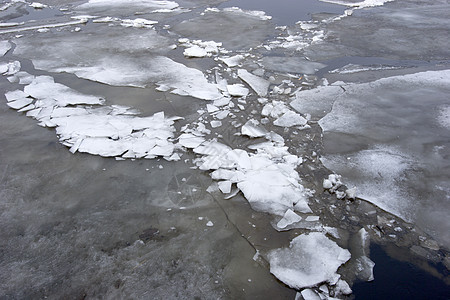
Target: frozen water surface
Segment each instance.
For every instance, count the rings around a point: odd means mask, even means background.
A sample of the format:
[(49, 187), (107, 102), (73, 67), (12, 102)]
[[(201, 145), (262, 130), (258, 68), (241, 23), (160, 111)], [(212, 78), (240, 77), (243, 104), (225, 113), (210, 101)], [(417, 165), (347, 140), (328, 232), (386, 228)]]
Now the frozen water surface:
[(0, 106), (0, 235), (0, 298), (122, 298), (183, 299), (202, 298), (249, 299), (348, 299), (356, 281), (377, 281), (377, 266), (371, 258), (370, 241), (399, 251), (398, 258), (412, 262), (444, 282), (449, 267), (448, 180), (449, 113), (448, 2), (406, 1), (219, 1), (42, 0), (42, 5), (9, 0), (0, 5), (0, 71), (0, 89), (5, 96)]

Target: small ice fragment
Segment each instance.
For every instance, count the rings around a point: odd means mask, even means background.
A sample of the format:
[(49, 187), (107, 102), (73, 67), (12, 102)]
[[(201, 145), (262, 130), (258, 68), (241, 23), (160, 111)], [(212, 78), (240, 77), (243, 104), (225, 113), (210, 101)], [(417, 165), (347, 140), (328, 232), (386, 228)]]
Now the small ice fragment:
[(137, 18), (133, 20), (129, 19), (123, 19), (121, 25), (125, 27), (148, 28), (157, 23), (159, 23), (156, 21), (148, 20), (141, 18)]
[(5, 55), (11, 48), (12, 47), (10, 43), (7, 41), (0, 41), (0, 57)]
[(7, 105), (12, 108), (18, 110), (23, 108), (27, 106), (33, 102), (33, 99), (29, 98), (23, 98), (21, 99), (20, 99), (8, 102)]
[(223, 111), (222, 111), (216, 114), (216, 118), (220, 120), (222, 120), (226, 118), (226, 116), (227, 118), (230, 112), (229, 110), (225, 110)]
[(210, 227), (214, 226), (213, 222), (209, 221), (206, 223), (206, 226)]
[(229, 194), (231, 191), (232, 182), (230, 181), (222, 181), (218, 182), (219, 189), (220, 189), (222, 193), (227, 194)]
[(203, 220), (205, 218), (203, 217), (198, 217), (198, 220)]
[(347, 282), (341, 279), (340, 278), (336, 284), (335, 289), (335, 294), (338, 295), (348, 295), (352, 293), (352, 291), (350, 287)]
[(207, 104), (207, 111), (210, 113), (218, 111), (220, 109), (216, 106), (211, 104)]
[(238, 66), (240, 63), (244, 58), (244, 56), (240, 55), (236, 55), (231, 57), (227, 57), (219, 58), (219, 60), (220, 60), (226, 64), (227, 66), (231, 68), (232, 67)]
[(298, 215), (290, 209), (288, 209), (281, 220), (277, 223), (277, 227), (282, 228), (282, 229), (287, 227), (287, 226), (300, 221), (302, 220), (302, 217)]
[(213, 120), (215, 121), (211, 121), (210, 124), (212, 128), (216, 128), (222, 126), (222, 122), (221, 121)]
[(303, 126), (307, 124), (307, 120), (305, 118), (298, 114), (292, 111), (286, 111), (281, 117), (274, 121), (274, 125), (282, 127)]
[(318, 216), (308, 216), (305, 220), (309, 222), (312, 222), (317, 221), (321, 218)]
[(231, 85), (227, 85), (227, 90), (230, 95), (236, 97), (245, 97), (248, 95), (249, 91), (244, 85), (240, 84), (235, 84)]
[(267, 130), (260, 126), (259, 127), (259, 122), (253, 119), (252, 119), (248, 121), (242, 126), (241, 131), (242, 135), (247, 135), (247, 136), (256, 138), (257, 137), (263, 137), (267, 134)]
[(189, 134), (185, 133), (179, 136), (179, 144), (187, 148), (195, 148), (197, 147), (205, 141), (206, 140), (202, 137), (199, 137), (192, 134)]
[(8, 102), (20, 99), (25, 98), (29, 95), (28, 94), (23, 92), (24, 91), (18, 90), (14, 90), (16, 91), (10, 91), (6, 93), (5, 92), (5, 96)]
[(38, 2), (34, 2), (29, 5), (29, 6), (34, 8), (37, 9), (42, 9), (48, 6), (46, 5)]
[(314, 290), (310, 289), (305, 289), (301, 291), (301, 294), (304, 300), (321, 300), (321, 299), (317, 293)]
[(194, 46), (185, 49), (183, 53), (185, 57), (200, 58), (204, 57), (208, 55), (208, 52), (206, 51), (207, 50), (196, 45), (192, 45)]
[(349, 189), (348, 188), (345, 192), (348, 198), (351, 199), (356, 199), (356, 191), (357, 191), (356, 187), (353, 188)]

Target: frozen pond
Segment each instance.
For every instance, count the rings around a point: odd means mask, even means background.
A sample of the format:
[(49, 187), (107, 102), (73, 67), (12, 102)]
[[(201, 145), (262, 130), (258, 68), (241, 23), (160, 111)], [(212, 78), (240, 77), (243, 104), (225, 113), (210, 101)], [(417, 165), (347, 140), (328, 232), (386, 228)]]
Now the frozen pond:
[[(41, 3), (18, 0), (0, 3), (0, 89), (4, 96), (0, 104), (0, 298), (266, 299), (368, 299), (385, 283), (389, 267), (405, 270), (401, 280), (415, 283), (411, 297), (421, 298), (427, 285), (436, 285), (433, 297), (448, 297), (450, 260), (449, 183), (450, 128), (449, 5), (444, 1), (366, 1), (324, 0), (281, 1), (123, 0), (46, 0)], [(390, 285), (383, 297), (400, 297)], [(370, 283), (377, 287), (374, 293), (368, 290)]]

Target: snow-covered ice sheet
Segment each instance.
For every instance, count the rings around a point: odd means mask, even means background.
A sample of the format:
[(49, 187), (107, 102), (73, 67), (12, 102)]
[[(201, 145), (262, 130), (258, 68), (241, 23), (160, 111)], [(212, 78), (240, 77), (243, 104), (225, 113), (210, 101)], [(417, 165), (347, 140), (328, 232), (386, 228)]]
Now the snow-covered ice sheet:
[(351, 256), (349, 251), (341, 248), (337, 244), (326, 237), (323, 233), (317, 232), (301, 235), (293, 239), (288, 248), (273, 250), (269, 252), (268, 257), (270, 265), (270, 272), (283, 282), (292, 288), (299, 289), (315, 286), (323, 282), (327, 282), (332, 284), (336, 283), (340, 276), (336, 272), (339, 267), (344, 263), (349, 260)]

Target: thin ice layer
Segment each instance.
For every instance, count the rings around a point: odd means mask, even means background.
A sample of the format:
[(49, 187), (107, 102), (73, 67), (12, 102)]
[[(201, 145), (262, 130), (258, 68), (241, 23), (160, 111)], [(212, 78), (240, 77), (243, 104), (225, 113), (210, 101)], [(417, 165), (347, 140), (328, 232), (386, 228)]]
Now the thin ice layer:
[(293, 239), (288, 248), (277, 249), (269, 252), (268, 257), (270, 265), (270, 272), (283, 282), (292, 288), (299, 289), (315, 286), (323, 282), (328, 282), (332, 283), (336, 282), (340, 275), (336, 273), (338, 268), (344, 263), (349, 260), (351, 256), (348, 250), (340, 248), (337, 244), (326, 237), (324, 233), (316, 232), (301, 235)]
[[(79, 77), (112, 85), (146, 87), (155, 84), (170, 88), (171, 92), (180, 95), (186, 95), (207, 100), (213, 100), (222, 97), (215, 85), (208, 82), (203, 73), (197, 69), (191, 68), (158, 54), (168, 49), (169, 41), (151, 29), (142, 31), (138, 29), (118, 27), (110, 27), (106, 35), (102, 30), (98, 30), (84, 34), (57, 36), (50, 35), (45, 39), (33, 37), (24, 38), (17, 40), (16, 54), (31, 59), (36, 68), (53, 72), (66, 72), (75, 74)], [(57, 61), (51, 57), (58, 57)]]
[[(448, 244), (450, 222), (444, 216), (450, 209), (449, 204), (445, 200), (450, 186), (443, 178), (449, 178), (449, 164), (446, 158), (450, 150), (448, 146), (449, 128), (440, 125), (441, 108), (448, 104), (448, 95), (450, 91), (450, 70), (444, 70), (391, 77), (364, 84), (342, 84), (343, 90), (334, 100), (326, 97), (335, 97), (335, 93), (328, 93), (326, 87), (317, 92), (317, 100), (322, 96), (325, 102), (334, 101), (332, 111), (318, 122), (324, 131), (324, 140), (325, 154), (321, 160), (326, 167), (341, 175), (343, 183), (349, 186), (356, 186), (359, 197), (370, 201), (393, 214), (419, 225), (444, 244)], [(434, 106), (439, 109), (429, 109)]]

